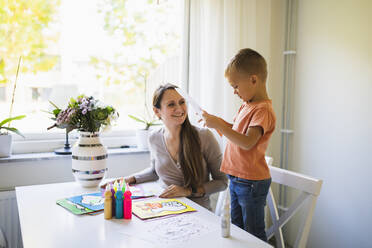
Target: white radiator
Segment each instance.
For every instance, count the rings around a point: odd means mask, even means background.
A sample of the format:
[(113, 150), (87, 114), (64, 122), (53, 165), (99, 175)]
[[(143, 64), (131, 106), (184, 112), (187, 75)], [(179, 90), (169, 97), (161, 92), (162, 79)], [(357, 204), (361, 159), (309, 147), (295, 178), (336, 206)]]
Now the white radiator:
[(15, 191), (5, 191), (0, 193), (0, 228), (6, 239), (2, 241), (1, 232), (0, 233), (0, 248), (4, 247), (9, 248), (22, 248), (23, 246), (18, 214), (18, 211)]

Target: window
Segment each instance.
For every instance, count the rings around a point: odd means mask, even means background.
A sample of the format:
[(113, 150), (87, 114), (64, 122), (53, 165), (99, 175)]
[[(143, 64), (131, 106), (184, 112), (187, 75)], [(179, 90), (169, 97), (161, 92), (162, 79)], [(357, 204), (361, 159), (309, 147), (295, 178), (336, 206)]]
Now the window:
[(32, 89), (31, 87), (32, 93), (32, 100), (34, 101), (38, 101), (40, 96), (39, 89), (40, 88), (37, 88), (33, 87)]
[(4, 102), (6, 98), (6, 88), (5, 87), (1, 87), (0, 85), (0, 102)]
[[(181, 37), (183, 30), (183, 0), (81, 0), (77, 1), (63, 0), (48, 0), (32, 1), (14, 0), (0, 3), (1, 20), (0, 18), (0, 88), (4, 93), (0, 93), (0, 99), (5, 97), (5, 101), (0, 101), (0, 119), (6, 118), (5, 114), (8, 113), (12, 94), (4, 94), (13, 90), (19, 56), (23, 56), (16, 88), (13, 115), (27, 114), (26, 119), (11, 123), (29, 138), (35, 135), (26, 135), (33, 133), (40, 137), (46, 137), (54, 132), (63, 134), (64, 130), (57, 129), (45, 130), (54, 123), (44, 111), (50, 111), (52, 107), (49, 100), (61, 108), (65, 107), (70, 97), (75, 97), (81, 94), (92, 95), (117, 109), (120, 115), (117, 124), (112, 131), (120, 131), (137, 128), (139, 124), (128, 118), (128, 114), (145, 115), (145, 99), (150, 103), (153, 90), (160, 84), (168, 82), (179, 84), (180, 72)], [(145, 88), (148, 89), (145, 97)]]

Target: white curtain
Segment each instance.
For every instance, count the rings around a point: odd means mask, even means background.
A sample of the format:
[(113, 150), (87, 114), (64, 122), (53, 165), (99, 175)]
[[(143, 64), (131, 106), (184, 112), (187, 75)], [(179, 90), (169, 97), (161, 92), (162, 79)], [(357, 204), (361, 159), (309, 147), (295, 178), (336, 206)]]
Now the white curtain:
[(222, 117), (227, 121), (231, 122), (241, 103), (237, 96), (233, 96), (233, 91), (231, 87), (224, 77), (224, 71), (226, 66), (239, 49), (249, 47), (255, 49), (265, 56), (269, 54), (270, 16), (270, 0), (188, 0), (190, 5), (189, 21), (188, 74), (188, 86), (189, 94), (200, 104), (202, 108), (211, 113)]

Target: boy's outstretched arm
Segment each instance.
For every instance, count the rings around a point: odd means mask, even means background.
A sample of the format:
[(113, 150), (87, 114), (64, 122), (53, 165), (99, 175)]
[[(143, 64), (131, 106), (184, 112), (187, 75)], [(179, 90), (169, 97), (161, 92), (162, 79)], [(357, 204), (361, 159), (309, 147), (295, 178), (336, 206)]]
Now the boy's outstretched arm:
[(213, 115), (208, 114), (207, 112), (203, 111), (203, 119), (205, 123), (205, 126), (218, 130), (228, 139), (232, 142), (244, 149), (248, 150), (252, 148), (258, 141), (262, 137), (263, 133), (262, 127), (258, 126), (248, 128), (247, 134), (242, 134), (232, 129), (233, 125), (218, 117)]

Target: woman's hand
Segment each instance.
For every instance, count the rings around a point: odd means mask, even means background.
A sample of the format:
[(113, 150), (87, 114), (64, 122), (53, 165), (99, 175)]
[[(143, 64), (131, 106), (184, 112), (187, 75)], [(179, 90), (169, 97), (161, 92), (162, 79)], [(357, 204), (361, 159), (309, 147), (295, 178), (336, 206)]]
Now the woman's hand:
[(105, 183), (100, 186), (101, 190), (103, 190), (101, 189), (105, 190), (107, 186), (107, 184), (113, 183), (112, 184), (116, 181), (114, 179), (113, 181), (109, 181)]
[(125, 182), (129, 185), (136, 184), (136, 180), (134, 176), (130, 176), (132, 177), (128, 177), (124, 178)]
[(174, 185), (173, 184), (169, 186), (159, 195), (159, 197), (164, 198), (181, 197), (186, 197), (191, 195), (191, 193), (192, 193), (190, 188), (185, 188), (180, 186)]
[[(135, 178), (133, 176), (131, 177), (124, 178), (125, 182), (129, 184), (130, 185), (135, 184), (136, 182)], [(116, 181), (120, 181), (120, 177), (119, 179), (116, 179), (112, 181), (109, 181), (99, 187), (104, 190), (105, 190), (107, 185), (107, 184), (112, 183), (112, 184)]]

